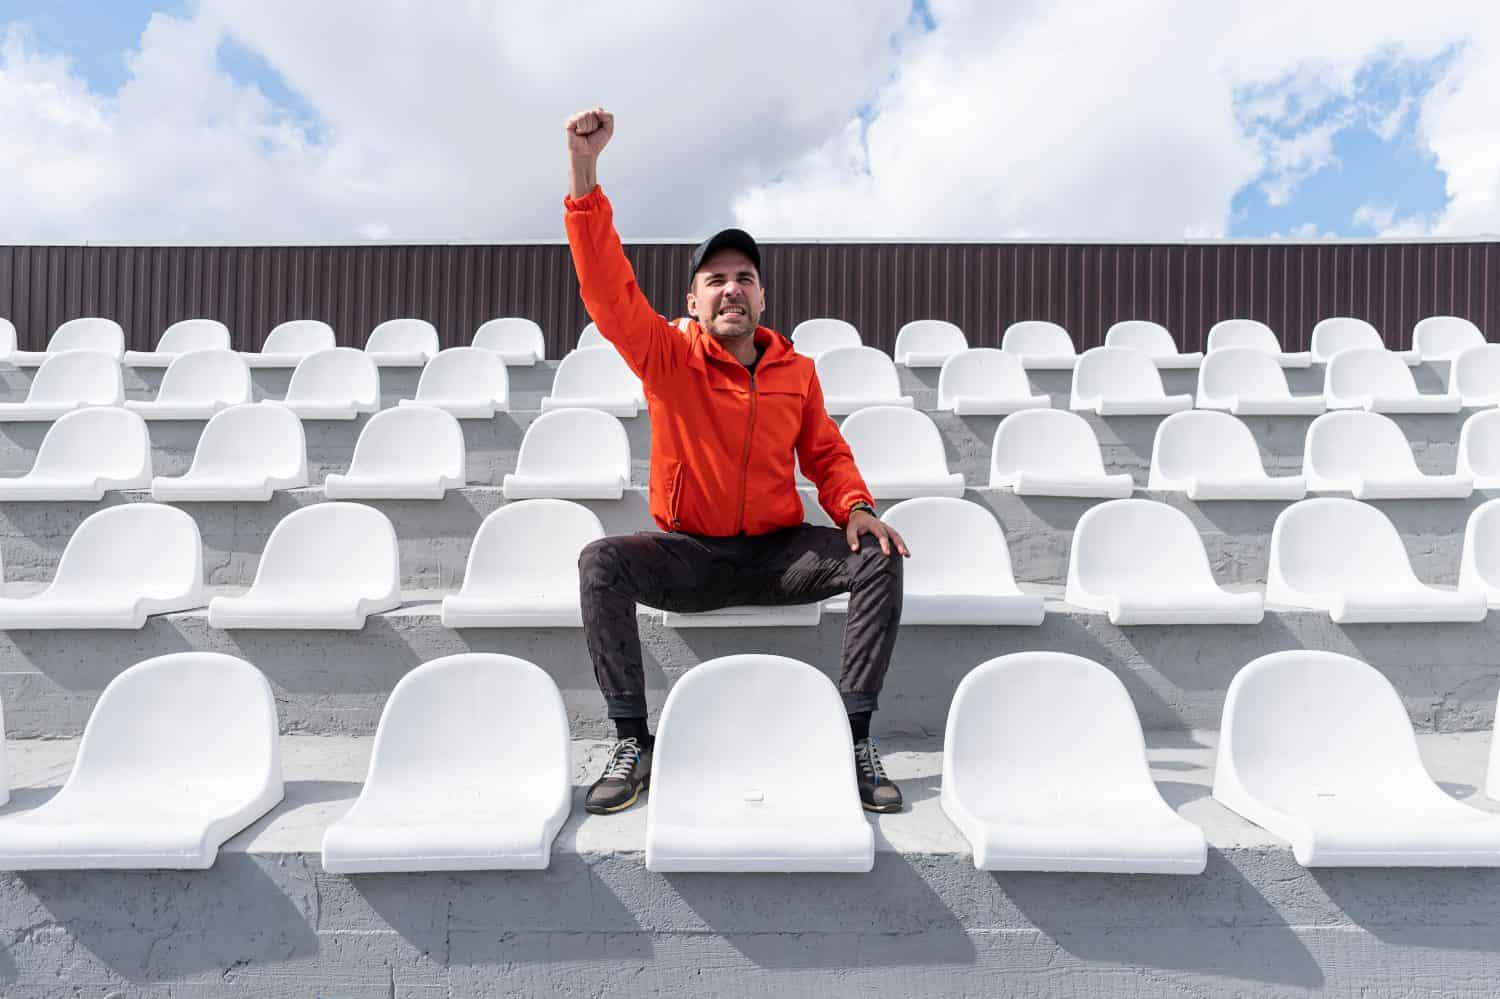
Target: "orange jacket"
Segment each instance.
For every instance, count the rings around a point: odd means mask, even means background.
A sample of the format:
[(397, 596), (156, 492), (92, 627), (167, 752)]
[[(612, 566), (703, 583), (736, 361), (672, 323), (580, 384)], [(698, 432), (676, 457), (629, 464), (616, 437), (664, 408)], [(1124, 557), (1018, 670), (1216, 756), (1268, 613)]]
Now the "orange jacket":
[(598, 186), (582, 199), (564, 198), (566, 227), (584, 304), (594, 322), (643, 382), (652, 428), (649, 500), (651, 514), (659, 528), (709, 536), (756, 535), (804, 523), (804, 507), (795, 487), (794, 453), (804, 475), (818, 487), (820, 504), (842, 528), (854, 503), (873, 502), (845, 440), (827, 413), (812, 359), (796, 353), (789, 339), (763, 326), (755, 329), (755, 341), (767, 346), (753, 374), (693, 320), (684, 331), (661, 317), (640, 290), (613, 224), (611, 205)]

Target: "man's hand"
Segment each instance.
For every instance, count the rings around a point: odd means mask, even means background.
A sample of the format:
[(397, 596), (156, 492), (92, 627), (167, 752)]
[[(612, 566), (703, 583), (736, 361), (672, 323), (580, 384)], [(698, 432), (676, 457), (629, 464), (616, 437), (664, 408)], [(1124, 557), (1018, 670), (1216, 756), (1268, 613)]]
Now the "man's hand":
[(612, 137), (614, 129), (614, 116), (599, 107), (570, 116), (565, 125), (565, 129), (570, 157), (570, 196), (576, 199), (587, 195), (597, 184), (597, 158)]
[(910, 557), (910, 553), (904, 541), (899, 534), (867, 510), (861, 509), (855, 511), (850, 515), (846, 529), (846, 536), (852, 552), (859, 549), (859, 538), (861, 534), (871, 534), (879, 540), (882, 552), (887, 556), (891, 555), (892, 547), (904, 557)]

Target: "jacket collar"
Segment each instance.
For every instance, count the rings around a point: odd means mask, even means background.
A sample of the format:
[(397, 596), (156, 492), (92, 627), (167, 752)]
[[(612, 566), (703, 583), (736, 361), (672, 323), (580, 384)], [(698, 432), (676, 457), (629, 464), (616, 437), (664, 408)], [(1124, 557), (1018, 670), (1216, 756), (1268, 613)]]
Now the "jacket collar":
[[(720, 344), (716, 337), (704, 330), (695, 319), (690, 323), (685, 335), (689, 337), (693, 345), (690, 365), (703, 369), (707, 362), (732, 365), (743, 370), (743, 365)], [(759, 325), (753, 334), (756, 345), (765, 344), (765, 350), (757, 368), (786, 361), (796, 354), (789, 338), (769, 328)]]

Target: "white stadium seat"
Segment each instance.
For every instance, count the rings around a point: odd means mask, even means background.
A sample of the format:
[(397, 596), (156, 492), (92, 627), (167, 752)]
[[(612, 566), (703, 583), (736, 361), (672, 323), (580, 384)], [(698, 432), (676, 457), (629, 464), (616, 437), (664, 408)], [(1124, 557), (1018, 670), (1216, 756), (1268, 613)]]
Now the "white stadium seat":
[(54, 420), (71, 411), (92, 406), (120, 407), (124, 402), (123, 380), (119, 360), (101, 352), (75, 350), (51, 356), (44, 360), (34, 376), (24, 402), (0, 403), (0, 422), (45, 422)]
[(460, 419), (492, 419), (497, 412), (506, 412), (509, 408), (509, 376), (504, 360), (497, 352), (475, 347), (454, 347), (438, 353), (428, 362), (419, 379), (415, 399), (400, 399), (399, 406), (415, 405), (439, 408)]
[(10, 357), (10, 362), (17, 367), (38, 367), (50, 358), (66, 352), (93, 352), (105, 355), (118, 364), (122, 359), (125, 351), (123, 330), (119, 323), (111, 319), (96, 317), (85, 317), (69, 320), (59, 325), (50, 338), (45, 351), (31, 351), (15, 350)]
[(159, 656), (128, 667), (105, 687), (87, 722), (72, 770), (62, 789), (39, 807), (0, 818), (0, 870), (206, 869), (212, 866), (221, 845), (274, 807), (284, 796), (275, 698), (265, 677), (249, 663), (220, 653), (192, 651)]
[(405, 675), (391, 691), (377, 729), (366, 780), (353, 807), (325, 831), (322, 843), (322, 868), (333, 873), (546, 869), (553, 841), (572, 808), (571, 749), (567, 714), (555, 681), (537, 665), (509, 655), (468, 652), (428, 661)]
[(1467, 319), (1453, 316), (1430, 316), (1416, 322), (1413, 333), (1413, 348), (1423, 361), (1451, 361), (1470, 348), (1482, 346), (1486, 343), (1485, 336), (1474, 323)]
[(941, 320), (926, 319), (912, 321), (903, 325), (898, 331), (894, 347), (895, 363), (912, 368), (941, 368), (948, 358), (955, 354), (968, 349), (968, 342), (962, 330), (955, 324)]
[(1308, 368), (1312, 362), (1311, 352), (1285, 352), (1275, 333), (1266, 324), (1252, 319), (1236, 318), (1218, 321), (1210, 328), (1207, 338), (1207, 353), (1210, 355), (1219, 350), (1239, 348), (1254, 349), (1270, 355), (1284, 368)]
[(465, 478), (466, 450), (462, 430), (456, 418), (443, 410), (426, 406), (408, 406), (376, 412), (360, 431), (347, 474), (330, 473), (325, 476), (324, 491), (329, 499), (442, 499), (448, 490), (462, 488)]
[(1278, 515), (1272, 532), (1266, 594), (1267, 602), (1329, 613), (1335, 623), (1390, 622), (1472, 622), (1484, 619), (1486, 606), (1483, 595), (1430, 587), (1416, 577), (1399, 534), (1390, 519), (1377, 508), (1353, 499), (1324, 497), (1293, 503)]
[(534, 366), (538, 361), (546, 360), (546, 347), (545, 338), (539, 325), (532, 320), (520, 317), (500, 317), (485, 321), (476, 331), (471, 346), (499, 353), (506, 366)]
[(1070, 408), (1076, 411), (1091, 411), (1101, 415), (1163, 415), (1192, 408), (1193, 400), (1190, 394), (1166, 395), (1159, 371), (1148, 356), (1133, 349), (1117, 347), (1096, 347), (1082, 354), (1073, 370)]
[(1023, 652), (994, 658), (973, 669), (958, 685), (948, 716), (944, 741), (941, 807), (971, 845), (975, 869), (1193, 875), (1204, 872), (1207, 856), (1204, 833), (1167, 806), (1150, 775), (1141, 725), (1125, 686), (1109, 669), (1088, 659), (1059, 652)]
[(594, 322), (590, 321), (581, 332), (575, 349), (580, 350), (598, 347), (608, 347), (613, 349), (613, 344), (603, 336)]
[(1030, 370), (1073, 370), (1078, 357), (1072, 338), (1062, 326), (1048, 321), (1020, 321), (1009, 325), (1002, 336), (1001, 349), (1020, 358), (1023, 368)]
[(1481, 344), (1449, 357), (1448, 394), (1458, 396), (1463, 407), (1472, 408), (1482, 408), (1500, 405), (1500, 344)]
[(1485, 410), (1468, 417), (1461, 428), (1458, 446), (1457, 475), (1473, 477), (1475, 489), (1500, 489), (1500, 410)]
[(615, 349), (607, 344), (601, 347), (587, 347), (571, 351), (560, 360), (553, 379), (552, 393), (541, 400), (542, 412), (570, 408), (598, 409), (619, 417), (635, 417), (645, 406), (644, 391), (640, 380)]
[(20, 477), (0, 478), (0, 501), (100, 501), (107, 490), (139, 489), (149, 487), (153, 475), (148, 429), (140, 416), (118, 407), (91, 407), (65, 414), (48, 428), (31, 469)]
[(380, 375), (373, 361), (365, 352), (353, 348), (341, 347), (310, 354), (297, 365), (291, 376), (285, 398), (267, 402), (287, 408), (303, 420), (355, 420), (359, 415), (376, 412), (380, 405)]
[(372, 330), (363, 349), (379, 367), (420, 367), (440, 351), (438, 332), (430, 322), (416, 318), (397, 318), (381, 322)]
[(1326, 399), (1322, 394), (1292, 396), (1284, 372), (1274, 356), (1256, 348), (1240, 347), (1211, 351), (1203, 361), (1199, 373), (1195, 404), (1199, 409), (1224, 410), (1237, 415), (1318, 415), (1327, 409)]
[(1170, 415), (1158, 425), (1152, 449), (1148, 488), (1153, 491), (1184, 492), (1190, 500), (1295, 500), (1303, 498), (1308, 488), (1303, 476), (1267, 476), (1253, 435), (1245, 424), (1227, 413), (1208, 410), (1194, 410)]
[(503, 495), (509, 500), (536, 498), (582, 499), (620, 499), (631, 478), (631, 450), (626, 430), (619, 419), (603, 411), (588, 409), (560, 409), (542, 413), (528, 426), (520, 446), (515, 472), (506, 474), (502, 482)]
[(18, 336), (14, 324), (8, 319), (0, 317), (0, 364), (7, 365), (13, 365), (13, 357), (18, 347)]
[(662, 622), (665, 627), (677, 629), (694, 628), (798, 627), (817, 627), (821, 621), (822, 603), (810, 603), (796, 605), (774, 606), (732, 606), (705, 612), (685, 612), (663, 611)]
[(252, 386), (250, 370), (240, 354), (230, 350), (195, 350), (178, 355), (166, 369), (155, 400), (126, 400), (125, 407), (147, 419), (182, 420), (207, 420), (216, 413), (230, 406), (248, 403), (252, 400)]
[(1309, 490), (1316, 492), (1349, 492), (1357, 499), (1416, 499), (1461, 498), (1471, 495), (1475, 483), (1465, 474), (1427, 475), (1418, 468), (1410, 446), (1397, 423), (1383, 414), (1355, 411), (1331, 412), (1315, 419), (1308, 429), (1303, 457), (1303, 473)]
[(913, 397), (901, 395), (899, 375), (891, 358), (878, 348), (861, 346), (832, 349), (819, 354), (815, 361), (817, 375), (823, 391), (826, 411), (831, 416), (847, 415), (868, 406), (890, 406), (913, 407)]
[(1356, 659), (1330, 651), (1292, 650), (1261, 656), (1236, 673), (1226, 695), (1212, 795), (1222, 805), (1290, 843), (1296, 861), (1306, 867), (1491, 867), (1500, 865), (1500, 817), (1459, 802), (1442, 790), (1425, 769), (1405, 706), (1395, 688), (1378, 670)]
[(958, 415), (1005, 415), (1025, 409), (1050, 408), (1051, 400), (1048, 394), (1033, 395), (1026, 372), (1017, 357), (995, 348), (973, 348), (952, 354), (943, 365), (939, 377), (937, 410), (951, 411)]
[(306, 356), (322, 351), (331, 350), (337, 346), (334, 331), (327, 323), (316, 320), (293, 320), (279, 324), (270, 331), (259, 352), (244, 352), (245, 359), (251, 368), (296, 368)]
[(854, 412), (842, 423), (841, 432), (851, 450), (855, 462), (873, 497), (880, 499), (901, 499), (920, 496), (962, 496), (965, 486), (963, 473), (949, 471), (942, 436), (936, 425), (926, 413), (897, 406), (872, 406)]
[(150, 615), (175, 612), (203, 606), (205, 600), (202, 544), (198, 527), (191, 516), (177, 508), (149, 503), (129, 503), (100, 510), (87, 517), (69, 538), (50, 585), (32, 597), (0, 597), (0, 629), (141, 629)]
[(1459, 579), (1459, 589), (1464, 592), (1482, 594), (1488, 607), (1500, 607), (1500, 499), (1491, 499), (1475, 508), (1467, 520), (1462, 549)]
[(266, 502), (276, 490), (307, 486), (309, 478), (304, 430), (299, 419), (287, 408), (265, 403), (238, 405), (214, 415), (204, 427), (188, 471), (182, 476), (156, 476), (151, 483), (152, 498), (159, 502), (236, 501)]
[[(1367, 321), (1350, 317), (1337, 316), (1324, 319), (1315, 324), (1311, 339), (1311, 351), (1314, 362), (1327, 364), (1337, 353), (1355, 349), (1375, 349), (1386, 350), (1386, 345), (1375, 327)], [(1419, 353), (1415, 349), (1401, 352), (1392, 352), (1403, 364), (1414, 365), (1420, 363)]]
[(168, 326), (152, 351), (125, 350), (123, 357), (124, 364), (133, 367), (160, 368), (167, 367), (179, 356), (190, 352), (207, 350), (228, 351), (232, 349), (230, 332), (225, 324), (217, 320), (202, 318), (180, 320)]
[(846, 321), (832, 318), (812, 318), (800, 322), (794, 329), (791, 336), (792, 343), (797, 352), (814, 359), (826, 351), (839, 348), (863, 346), (862, 337), (854, 326)]
[(1163, 326), (1155, 322), (1140, 320), (1126, 320), (1113, 323), (1106, 332), (1104, 344), (1108, 346), (1129, 348), (1147, 354), (1159, 370), (1189, 369), (1198, 367), (1204, 356), (1201, 352), (1182, 353), (1171, 333)]
[[(848, 720), (836, 688), (828, 678), (809, 664), (781, 656), (752, 654), (720, 657), (694, 667), (673, 684), (663, 708), (657, 736), (647, 814), (646, 867), (652, 872), (869, 872), (874, 865), (874, 831), (864, 816), (858, 796)], [(747, 752), (743, 740), (725, 736), (734, 732), (754, 733), (755, 751)]]
[(992, 444), (989, 488), (1010, 489), (1018, 495), (1058, 496), (1092, 498), (1116, 498), (1129, 496), (1133, 490), (1133, 479), (1129, 473), (1106, 473), (1099, 442), (1088, 422), (1076, 413), (1052, 409), (1035, 409), (1007, 416), (997, 427)]
[(599, 518), (585, 506), (564, 500), (538, 499), (505, 504), (486, 516), (475, 534), (460, 591), (442, 599), (441, 622), (447, 628), (577, 628), (582, 626), (578, 564), (583, 547), (606, 535)]
[(1339, 350), (1327, 363), (1325, 378), (1325, 393), (1328, 409), (1356, 408), (1378, 413), (1457, 413), (1462, 406), (1462, 399), (1457, 393), (1435, 394), (1420, 394), (1410, 370), (1397, 354), (1382, 348), (1350, 348)]
[(396, 608), (401, 603), (397, 540), (391, 521), (375, 508), (348, 502), (327, 502), (297, 509), (277, 523), (266, 543), (252, 587), (240, 597), (214, 597), (209, 604), (208, 622), (213, 628), (362, 630), (368, 615)]

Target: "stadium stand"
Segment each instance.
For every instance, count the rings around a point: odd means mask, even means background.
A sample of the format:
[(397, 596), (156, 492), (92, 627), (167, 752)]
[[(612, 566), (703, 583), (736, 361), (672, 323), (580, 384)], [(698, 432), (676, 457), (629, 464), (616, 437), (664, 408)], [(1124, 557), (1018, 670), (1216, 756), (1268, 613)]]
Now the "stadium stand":
[(9, 357), (10, 363), (18, 367), (40, 367), (50, 358), (66, 352), (94, 352), (103, 354), (119, 362), (124, 356), (124, 332), (119, 323), (107, 318), (95, 317), (83, 317), (69, 320), (59, 325), (52, 335), (44, 351), (14, 350)]
[(1136, 350), (1120, 347), (1098, 347), (1081, 354), (1073, 370), (1070, 409), (1088, 411), (1102, 416), (1125, 415), (1163, 415), (1192, 408), (1193, 398), (1188, 394), (1167, 395), (1159, 372), (1149, 356)]
[(1010, 489), (1018, 495), (1112, 498), (1129, 496), (1134, 489), (1130, 473), (1110, 473), (1106, 471), (1099, 442), (1092, 427), (1078, 414), (1056, 409), (1036, 409), (1017, 413), (1003, 419), (995, 431), (991, 452), (990, 489)]
[(626, 430), (618, 418), (599, 410), (579, 408), (554, 410), (540, 414), (527, 428), (518, 453), (515, 472), (503, 476), (502, 493), (509, 500), (536, 498), (581, 499), (620, 499), (631, 478), (631, 448)]
[(309, 485), (306, 439), (301, 422), (291, 410), (274, 404), (258, 403), (231, 407), (214, 415), (205, 426), (187, 472), (178, 476), (155, 476), (150, 485), (152, 498), (160, 502), (267, 502), (275, 492)]
[(1203, 354), (1199, 352), (1181, 352), (1170, 332), (1163, 326), (1154, 322), (1142, 320), (1126, 320), (1113, 323), (1106, 332), (1104, 345), (1133, 349), (1146, 354), (1160, 370), (1195, 369), (1203, 362)]
[(126, 399), (124, 406), (148, 420), (208, 420), (216, 413), (231, 406), (252, 402), (252, 385), (250, 369), (240, 354), (226, 349), (203, 349), (180, 354), (167, 366), (155, 399), (149, 400)]
[(441, 409), (460, 419), (490, 419), (498, 412), (508, 411), (510, 402), (508, 371), (504, 359), (498, 352), (478, 347), (455, 347), (440, 352), (433, 356), (423, 369), (414, 399), (400, 399), (400, 406), (416, 405)]
[(1468, 497), (1474, 489), (1473, 479), (1463, 474), (1426, 474), (1418, 468), (1413, 452), (1398, 423), (1383, 414), (1354, 410), (1327, 413), (1313, 420), (1308, 429), (1303, 455), (1303, 474), (1312, 492), (1348, 492), (1358, 499), (1431, 499)]
[(405, 405), (373, 414), (361, 430), (347, 473), (328, 473), (324, 480), (324, 493), (331, 499), (402, 499), (439, 500), (464, 484), (466, 453), (463, 433), (456, 417), (443, 409), (424, 405)]
[(223, 323), (213, 319), (194, 318), (174, 322), (165, 329), (153, 351), (125, 350), (122, 361), (127, 367), (148, 368), (166, 368), (179, 356), (190, 352), (207, 350), (226, 351), (231, 350), (231, 338), (229, 328)]
[(1280, 367), (1297, 369), (1309, 367), (1313, 360), (1311, 352), (1285, 352), (1274, 331), (1261, 321), (1245, 318), (1220, 320), (1211, 326), (1207, 336), (1207, 353), (1211, 354), (1219, 350), (1241, 348), (1254, 349), (1270, 355), (1275, 358)]
[(48, 427), (31, 468), (21, 476), (0, 479), (0, 501), (53, 502), (81, 501), (96, 502), (103, 499), (106, 491), (149, 488), (152, 478), (151, 441), (142, 416), (123, 408), (98, 406), (67, 412)]
[(1307, 483), (1303, 476), (1267, 476), (1254, 436), (1245, 424), (1228, 413), (1201, 409), (1171, 414), (1158, 425), (1152, 448), (1148, 490), (1185, 493), (1192, 501), (1227, 500), (1299, 500), (1307, 493)]
[(1273, 355), (1252, 346), (1212, 350), (1200, 366), (1195, 404), (1199, 409), (1224, 410), (1237, 416), (1260, 415), (1315, 415), (1324, 412), (1328, 405), (1323, 394), (1295, 396), (1291, 393), (1285, 373)]
[(941, 368), (951, 356), (968, 349), (969, 344), (962, 330), (954, 324), (941, 320), (927, 320), (909, 321), (898, 330), (893, 351), (896, 363), (912, 368)]
[(381, 322), (370, 333), (364, 348), (378, 367), (421, 367), (440, 351), (437, 329), (428, 321), (415, 318), (396, 318)]

